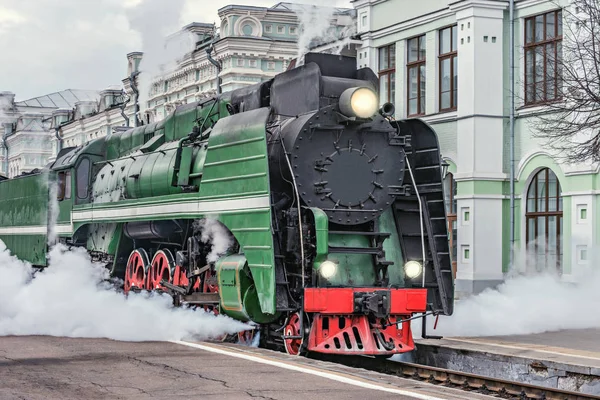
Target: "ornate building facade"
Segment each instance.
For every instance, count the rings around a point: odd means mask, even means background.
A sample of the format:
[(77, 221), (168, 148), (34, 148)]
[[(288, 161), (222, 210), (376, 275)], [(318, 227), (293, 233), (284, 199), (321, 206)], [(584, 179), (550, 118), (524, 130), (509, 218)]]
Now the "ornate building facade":
[(58, 110), (66, 111), (88, 102), (95, 102), (98, 96), (98, 92), (85, 90), (66, 90), (22, 101), (15, 101), (15, 94), (8, 92), (0, 92), (0, 174), (11, 177), (42, 167), (48, 163), (54, 153), (50, 139), (52, 134), (53, 116)]
[[(302, 33), (302, 27), (299, 21), (297, 8), (290, 3), (279, 3), (271, 7), (262, 7), (231, 5), (219, 9), (220, 26), (218, 35), (214, 37), (212, 24), (194, 23), (182, 28), (198, 36), (196, 49), (184, 57), (176, 68), (153, 82), (144, 118), (150, 121), (161, 120), (178, 105), (197, 100), (214, 95), (217, 90), (217, 75), (218, 69), (209, 59), (207, 51), (212, 45), (211, 56), (221, 65), (219, 75), (221, 90), (225, 92), (251, 85), (270, 79), (288, 68), (291, 61), (298, 56), (298, 41)], [(354, 26), (354, 10), (340, 8), (333, 11), (330, 20), (330, 30), (334, 32), (342, 32), (345, 28)]]
[[(359, 66), (369, 66), (380, 75), (381, 101), (393, 101), (396, 106), (396, 118), (422, 118), (437, 131), (443, 155), (450, 167), (446, 179), (447, 210), (458, 294), (476, 293), (502, 282), (509, 272), (555, 271), (568, 281), (591, 264), (592, 251), (600, 242), (600, 231), (597, 221), (600, 199), (596, 186), (600, 179), (598, 165), (563, 163), (533, 135), (537, 114), (547, 111), (545, 103), (557, 100), (558, 75), (544, 74), (554, 57), (533, 56), (560, 52), (563, 36), (564, 7), (569, 7), (569, 1), (515, 0), (514, 27), (515, 92), (511, 91), (509, 63), (510, 37), (509, 2), (486, 0), (434, 0), (423, 2), (404, 0), (356, 0), (357, 31), (363, 42), (357, 53)], [(514, 223), (511, 227), (511, 135), (510, 122), (511, 99), (514, 103)], [(510, 241), (510, 232), (514, 225), (514, 240)], [(515, 258), (511, 265), (511, 248)]]

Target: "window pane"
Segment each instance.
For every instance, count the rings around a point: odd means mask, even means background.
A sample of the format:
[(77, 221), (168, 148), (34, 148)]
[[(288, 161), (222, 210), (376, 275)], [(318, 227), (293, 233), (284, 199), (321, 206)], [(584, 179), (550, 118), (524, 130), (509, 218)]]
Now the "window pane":
[[(67, 174), (66, 172), (65, 183), (65, 194), (64, 198), (66, 199), (70, 199), (71, 197), (72, 187), (71, 178), (71, 174), (69, 171)], [(18, 175), (18, 170), (17, 173)]]
[(546, 39), (551, 39), (555, 37), (555, 32), (556, 28), (555, 23), (555, 13), (553, 12), (546, 15)]
[(385, 74), (387, 75), (384, 75), (380, 76), (380, 100), (381, 104), (388, 102), (388, 97), (389, 79), (389, 75)]
[[(454, 56), (452, 61), (453, 63), (453, 90), (456, 91), (457, 91), (458, 87), (458, 58)], [(456, 103), (453, 104), (456, 105)]]
[(536, 243), (538, 248), (538, 254), (542, 254), (546, 252), (546, 217), (536, 217), (537, 233), (536, 239)]
[(395, 45), (390, 45), (389, 48), (389, 59), (390, 59), (389, 63), (389, 67), (390, 69), (395, 68), (396, 64), (396, 58), (395, 49)]
[(452, 29), (452, 51), (456, 51), (457, 49), (457, 26), (453, 26)]
[[(559, 253), (562, 259), (563, 249), (563, 244), (560, 235), (559, 235), (557, 239), (559, 243)], [(559, 224), (558, 222), (559, 228), (559, 232), (563, 232), (563, 220), (562, 216), (559, 216), (558, 218), (559, 220)], [(561, 260), (560, 258), (559, 261)]]
[(451, 60), (449, 59), (444, 59), (441, 63), (441, 89), (443, 92), (448, 91), (451, 89), (451, 75), (450, 77), (451, 71), (450, 64)]
[(457, 90), (453, 90), (452, 95), (452, 105), (450, 105), (454, 108), (457, 107), (457, 95), (458, 91)]
[(387, 101), (395, 103), (395, 73), (391, 73), (390, 76), (390, 82), (391, 88), (390, 92), (390, 97)]
[(387, 48), (380, 48), (379, 51), (379, 70), (383, 70), (388, 69), (388, 53)]
[(535, 198), (528, 198), (527, 201), (527, 207), (526, 211), (529, 212), (535, 212)]
[(535, 218), (528, 218), (527, 221), (528, 224), (527, 229), (527, 245), (533, 244), (533, 243), (535, 239)]
[(409, 99), (413, 99), (417, 98), (418, 90), (418, 77), (417, 73), (419, 68), (413, 67), (409, 69)]
[(419, 39), (419, 59), (421, 60), (425, 60), (426, 58), (426, 53), (425, 36), (421, 36)]
[(557, 204), (558, 202), (556, 197), (550, 197), (548, 200), (548, 211), (551, 212), (556, 212), (557, 210)]
[(526, 22), (526, 36), (525, 34), (526, 39), (526, 43), (528, 44), (533, 42), (534, 34), (534, 20), (532, 19), (527, 19)]
[(417, 61), (419, 56), (419, 49), (418, 47), (419, 43), (419, 39), (417, 38), (413, 38), (415, 39), (410, 39), (408, 42), (408, 62), (410, 62)]
[(558, 222), (556, 216), (548, 216), (548, 253), (555, 255), (557, 254), (558, 235), (557, 231), (558, 227)]
[(546, 204), (546, 193), (547, 188), (546, 181), (546, 171), (542, 170), (538, 175), (537, 186), (537, 212), (543, 212), (547, 211)]
[(534, 82), (534, 68), (535, 54), (533, 49), (529, 49), (527, 50), (526, 51), (526, 80), (528, 84), (530, 84)]
[(544, 17), (545, 16), (541, 15), (535, 18), (535, 41), (538, 42), (543, 40), (544, 38)]
[(450, 33), (451, 33), (449, 28), (440, 31), (440, 54), (444, 54), (449, 52), (451, 51), (451, 47), (450, 39), (451, 41)]
[(562, 36), (562, 11), (559, 11), (558, 14), (557, 21), (558, 35), (559, 37)]
[(556, 175), (550, 170), (548, 170), (548, 190), (549, 196), (553, 197), (557, 195), (557, 189), (558, 181)]
[(441, 109), (446, 109), (451, 108), (450, 101), (450, 97), (451, 93), (449, 92), (444, 92), (442, 93), (441, 94)]
[(419, 69), (420, 69), (420, 102), (421, 100), (420, 107), (420, 113), (423, 114), (425, 113), (425, 109), (426, 89), (426, 70), (425, 65), (421, 65)]
[(544, 77), (544, 46), (539, 46), (535, 48), (535, 82), (542, 82)]
[(408, 111), (409, 115), (412, 115), (417, 114), (418, 100), (418, 99), (414, 98), (416, 99), (410, 99), (408, 103), (409, 105)]
[(86, 158), (81, 161), (81, 162), (77, 169), (77, 192), (78, 198), (83, 199), (88, 197), (89, 174), (90, 166), (90, 160)]

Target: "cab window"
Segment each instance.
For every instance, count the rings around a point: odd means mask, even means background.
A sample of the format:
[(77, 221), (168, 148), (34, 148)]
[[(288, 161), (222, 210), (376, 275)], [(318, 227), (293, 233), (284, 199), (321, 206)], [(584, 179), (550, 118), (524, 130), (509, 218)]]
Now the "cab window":
[(68, 171), (58, 173), (58, 200), (61, 201), (71, 199), (71, 173), (72, 172)]
[(78, 199), (87, 199), (88, 197), (89, 177), (90, 173), (91, 161), (87, 158), (83, 158), (77, 168), (76, 176), (77, 184), (77, 195)]

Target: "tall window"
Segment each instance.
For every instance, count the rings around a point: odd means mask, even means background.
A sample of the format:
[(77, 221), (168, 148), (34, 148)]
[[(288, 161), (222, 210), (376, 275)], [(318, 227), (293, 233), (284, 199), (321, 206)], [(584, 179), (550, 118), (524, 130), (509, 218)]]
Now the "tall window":
[(412, 116), (425, 115), (425, 98), (426, 92), (425, 88), (426, 80), (426, 64), (425, 35), (409, 39), (407, 45), (407, 74), (408, 78), (407, 89), (407, 102), (408, 106), (407, 115)]
[(526, 212), (527, 249), (534, 257), (537, 269), (554, 268), (560, 269), (560, 264), (562, 256), (562, 243), (561, 239), (563, 210), (560, 184), (555, 174), (550, 169), (546, 168), (539, 171), (534, 177), (528, 189)]
[(457, 106), (458, 70), (457, 65), (457, 25), (443, 29), (439, 31), (439, 72), (440, 76), (439, 83), (439, 107), (440, 111), (446, 111), (455, 110)]
[(544, 14), (525, 19), (525, 104), (529, 105), (542, 103), (559, 99), (559, 58), (562, 52), (562, 13), (560, 9)]
[(396, 63), (395, 44), (379, 48), (379, 68), (380, 90), (380, 98), (381, 104), (388, 102), (394, 102), (395, 96), (395, 71)]
[(446, 212), (448, 224), (448, 230), (451, 234), (449, 240), (449, 246), (451, 250), (453, 274), (456, 278), (457, 260), (457, 202), (456, 198), (457, 192), (457, 186), (452, 173), (448, 173), (444, 180), (444, 189)]

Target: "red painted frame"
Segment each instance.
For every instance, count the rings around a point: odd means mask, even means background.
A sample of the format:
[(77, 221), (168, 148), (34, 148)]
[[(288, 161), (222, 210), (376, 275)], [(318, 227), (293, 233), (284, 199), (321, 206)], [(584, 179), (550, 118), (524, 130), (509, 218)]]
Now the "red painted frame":
[(354, 292), (373, 292), (385, 290), (389, 290), (391, 297), (391, 304), (390, 315), (409, 315), (413, 313), (421, 313), (426, 311), (427, 299), (427, 289), (393, 289), (371, 288), (306, 288), (304, 299), (304, 312), (317, 312), (323, 314), (352, 314), (354, 311)]

